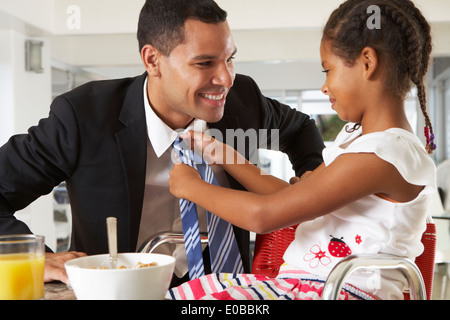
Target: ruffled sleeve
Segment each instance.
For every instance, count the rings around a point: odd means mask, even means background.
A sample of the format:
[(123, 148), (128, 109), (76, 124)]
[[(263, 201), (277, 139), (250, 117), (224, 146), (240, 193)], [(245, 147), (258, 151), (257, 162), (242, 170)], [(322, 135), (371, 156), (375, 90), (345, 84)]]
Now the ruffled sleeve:
[(436, 166), (426, 151), (424, 146), (418, 137), (408, 131), (398, 128), (392, 128), (382, 132), (378, 132), (362, 135), (362, 128), (349, 133), (343, 128), (333, 144), (325, 149), (323, 152), (324, 161), (327, 166), (335, 160), (339, 156), (343, 154), (354, 153), (373, 153), (382, 159), (394, 165), (405, 180), (412, 184), (419, 185), (426, 185), (436, 188)]
[(379, 157), (395, 166), (404, 179), (412, 184), (419, 185), (424, 185), (436, 187), (435, 181), (436, 173), (435, 165), (417, 136), (405, 130), (396, 128), (393, 128), (386, 131), (369, 134), (360, 137), (350, 144), (342, 153), (374, 153)]

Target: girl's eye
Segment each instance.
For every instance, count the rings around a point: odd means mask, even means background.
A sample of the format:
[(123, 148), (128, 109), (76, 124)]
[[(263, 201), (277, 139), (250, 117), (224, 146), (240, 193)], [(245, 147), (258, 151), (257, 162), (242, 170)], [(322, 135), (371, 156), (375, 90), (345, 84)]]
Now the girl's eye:
[(326, 70), (322, 70), (322, 72), (328, 74), (328, 72), (331, 70), (327, 69)]

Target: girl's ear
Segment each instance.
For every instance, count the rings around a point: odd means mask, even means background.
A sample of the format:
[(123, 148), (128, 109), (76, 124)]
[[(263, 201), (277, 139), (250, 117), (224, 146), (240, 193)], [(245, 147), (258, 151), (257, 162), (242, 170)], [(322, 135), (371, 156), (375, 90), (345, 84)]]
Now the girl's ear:
[(378, 67), (378, 57), (376, 52), (373, 48), (369, 47), (365, 47), (362, 51), (361, 56), (362, 61), (364, 65), (365, 78), (369, 80), (373, 78), (374, 74)]
[(153, 77), (157, 77), (160, 76), (160, 72), (159, 61), (161, 54), (158, 50), (151, 45), (147, 44), (142, 48), (141, 53), (141, 58), (149, 76)]

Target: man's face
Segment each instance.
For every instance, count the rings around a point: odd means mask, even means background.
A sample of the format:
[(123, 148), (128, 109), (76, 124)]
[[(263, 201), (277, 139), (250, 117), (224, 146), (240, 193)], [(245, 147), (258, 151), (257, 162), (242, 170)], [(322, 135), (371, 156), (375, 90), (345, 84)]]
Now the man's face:
[(183, 128), (194, 118), (202, 119), (208, 122), (216, 122), (222, 119), (226, 97), (235, 79), (235, 72), (233, 62), (233, 57), (236, 52), (236, 48), (227, 22), (215, 24), (204, 23), (197, 20), (190, 19), (184, 24), (185, 41), (173, 49), (169, 56), (161, 56), (159, 60), (160, 77), (158, 79), (158, 90), (154, 91), (152, 87), (149, 91), (149, 98), (152, 105), (163, 120), (174, 129)]

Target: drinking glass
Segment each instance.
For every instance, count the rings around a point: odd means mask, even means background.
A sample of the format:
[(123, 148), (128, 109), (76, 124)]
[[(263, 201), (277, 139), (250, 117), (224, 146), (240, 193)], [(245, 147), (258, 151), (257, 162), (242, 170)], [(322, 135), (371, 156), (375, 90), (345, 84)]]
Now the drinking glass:
[(38, 300), (44, 298), (44, 279), (45, 247), (44, 236), (23, 234), (21, 235), (8, 235), (0, 236), (0, 300)]

